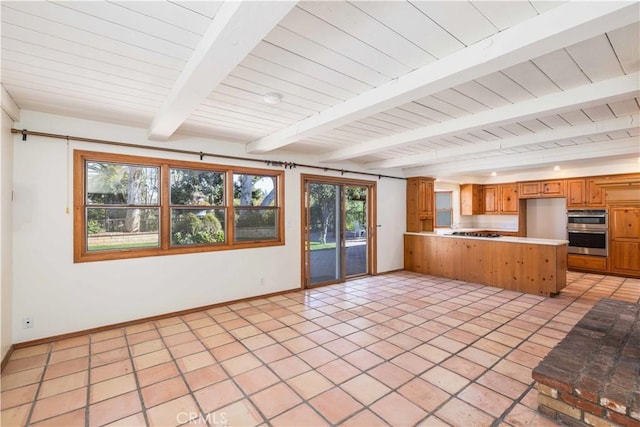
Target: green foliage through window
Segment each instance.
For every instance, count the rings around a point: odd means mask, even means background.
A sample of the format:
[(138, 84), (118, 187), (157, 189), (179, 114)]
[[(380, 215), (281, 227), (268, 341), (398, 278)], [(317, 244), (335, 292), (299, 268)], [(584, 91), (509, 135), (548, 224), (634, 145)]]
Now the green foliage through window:
[(201, 163), (93, 152), (74, 151), (74, 187), (81, 190), (75, 192), (75, 206), (82, 207), (75, 219), (79, 227), (74, 239), (74, 256), (76, 261), (87, 261), (203, 251), (283, 244), (282, 213), (279, 205), (282, 195), (278, 193), (284, 173), (278, 170), (239, 168)]

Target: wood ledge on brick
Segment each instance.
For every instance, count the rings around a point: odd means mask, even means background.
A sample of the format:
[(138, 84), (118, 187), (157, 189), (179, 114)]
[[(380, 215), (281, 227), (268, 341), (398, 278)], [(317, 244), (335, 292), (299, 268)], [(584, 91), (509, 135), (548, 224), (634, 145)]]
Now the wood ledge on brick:
[(571, 330), (567, 335), (540, 363), (532, 372), (532, 376), (537, 382), (539, 411), (568, 425), (601, 427), (619, 425), (627, 427), (640, 427), (640, 305), (611, 299), (601, 299)]

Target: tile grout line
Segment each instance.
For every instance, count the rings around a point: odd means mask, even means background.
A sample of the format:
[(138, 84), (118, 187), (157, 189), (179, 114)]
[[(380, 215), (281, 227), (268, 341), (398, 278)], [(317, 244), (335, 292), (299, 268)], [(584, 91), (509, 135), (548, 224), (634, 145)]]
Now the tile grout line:
[(34, 410), (37, 403), (38, 399), (44, 380), (44, 378), (49, 367), (49, 361), (51, 357), (53, 350), (53, 342), (48, 345), (47, 357), (45, 362), (43, 371), (38, 382), (38, 386), (30, 407), (28, 415), (25, 421), (26, 426), (30, 425)]
[[(131, 365), (138, 396), (140, 403), (141, 411), (146, 425), (149, 426), (150, 425), (145, 404), (142, 393), (142, 388), (139, 381), (138, 375), (138, 371), (135, 366), (134, 359), (131, 347), (129, 343), (129, 336), (127, 333), (125, 326), (122, 330), (124, 336), (124, 340), (127, 348), (127, 351)], [(125, 418), (132, 415), (129, 415), (122, 418)], [(88, 425), (85, 427), (89, 427)]]
[[(330, 425), (332, 424), (306, 399), (296, 390), (288, 384), (286, 380), (280, 377), (271, 367), (268, 363), (265, 363), (261, 360), (260, 360), (261, 364), (266, 368), (272, 373), (274, 374), (274, 376), (280, 380), (279, 383), (285, 383), (284, 385), (297, 395), (297, 396), (303, 401), (289, 408), (282, 412), (277, 414), (270, 418), (266, 417), (258, 407), (251, 400), (250, 397), (263, 391), (270, 387), (274, 386), (272, 385), (271, 385), (255, 392), (249, 395), (247, 395), (242, 387), (237, 384), (236, 385), (242, 392), (245, 396), (248, 399), (252, 402), (253, 406), (257, 409), (267, 424), (271, 426), (272, 425), (271, 421), (275, 418), (284, 414), (296, 408), (305, 404), (313, 411)], [(234, 337), (247, 351), (253, 355), (254, 351), (248, 348), (245, 343), (241, 341), (243, 340), (238, 338), (234, 336)], [(248, 320), (243, 315), (239, 314), (232, 308), (229, 309), (234, 312), (237, 315), (245, 320)], [(312, 367), (312, 366), (305, 362), (305, 364), (309, 365), (312, 371), (316, 371), (316, 369)], [(286, 297), (286, 294), (281, 295), (293, 301), (296, 301), (288, 297)], [(290, 325), (285, 324), (285, 329), (287, 327), (293, 329)], [(218, 361), (220, 362), (218, 362), (225, 371), (226, 373), (226, 369), (222, 366), (222, 362)], [(269, 334), (261, 330), (261, 333), (268, 335)], [(292, 356), (297, 356), (298, 353), (292, 353)], [(282, 345), (282, 342), (280, 342), (276, 340), (276, 343)], [(261, 312), (268, 315), (268, 312), (262, 311)], [(277, 320), (277, 319), (269, 315), (272, 319)], [(292, 338), (290, 339), (285, 341), (285, 342), (291, 340), (296, 338)], [(233, 335), (230, 331), (226, 331), (230, 334)], [(214, 359), (219, 360), (214, 356), (216, 355), (213, 355)], [(284, 308), (287, 308), (283, 306), (279, 304), (277, 304)], [(292, 377), (293, 378), (297, 377), (299, 375)], [(301, 333), (300, 336), (304, 336)], [(317, 346), (321, 346), (318, 343)], [(250, 370), (248, 371), (244, 371), (247, 372), (252, 371)], [(294, 314), (298, 314), (293, 312), (292, 312)], [(300, 376), (301, 375), (305, 373), (301, 373)], [(253, 323), (251, 323), (254, 327)], [(280, 328), (280, 329), (284, 329), (284, 328)], [(235, 385), (235, 381), (234, 379), (234, 383)], [(288, 347), (287, 350), (289, 350)], [(325, 392), (320, 393), (321, 394)], [(257, 358), (260, 359), (259, 357)]]
[(92, 385), (91, 380), (91, 373), (92, 369), (91, 365), (92, 359), (92, 334), (88, 334), (88, 351), (87, 374), (87, 382), (86, 403), (85, 412), (84, 410), (85, 416), (85, 427), (90, 427), (90, 415), (91, 393), (91, 389)]
[[(548, 327), (552, 329), (563, 333), (566, 335), (567, 332), (561, 329), (557, 329), (549, 324), (553, 322), (570, 326), (577, 322), (572, 320), (571, 323), (559, 322), (557, 318), (566, 310), (570, 309), (569, 313), (571, 313), (570, 319), (574, 319), (573, 315), (581, 313), (585, 310), (583, 307), (576, 306), (577, 303), (588, 306), (593, 304), (593, 299), (612, 297), (621, 290), (628, 280), (624, 279), (621, 283), (614, 284), (614, 289), (607, 284), (603, 284), (604, 288), (604, 295), (602, 291), (598, 292), (599, 296), (601, 294), (603, 296), (589, 297), (589, 294), (596, 290), (596, 287), (604, 281), (605, 281), (608, 276), (603, 276), (596, 280), (592, 280), (590, 284), (582, 285), (576, 289), (580, 291), (580, 292), (565, 295), (565, 297), (570, 297), (572, 301), (557, 307), (553, 311), (539, 310), (545, 313), (554, 313), (553, 316), (546, 318), (545, 316), (539, 319), (546, 319), (546, 321), (538, 326), (534, 331), (524, 330), (528, 332), (526, 338), (521, 338), (518, 336), (514, 336), (520, 340), (518, 347), (524, 342), (528, 342), (530, 338), (544, 328)], [(329, 303), (324, 303), (323, 298), (318, 298), (319, 301), (323, 302), (323, 306), (331, 306), (335, 307), (339, 310), (337, 311), (326, 313), (320, 310), (315, 310), (323, 315), (311, 318), (298, 314), (305, 310), (297, 311), (288, 310), (293, 314), (305, 319), (296, 323), (286, 324), (282, 329), (285, 327), (292, 329), (300, 336), (306, 337), (307, 333), (305, 332), (300, 332), (296, 329), (292, 328), (294, 325), (308, 321), (318, 326), (319, 330), (334, 333), (325, 327), (314, 322), (314, 318), (326, 316), (335, 319), (339, 322), (346, 323), (350, 321), (337, 319), (332, 315), (343, 312), (348, 314), (351, 310), (366, 306), (363, 304), (358, 304), (354, 307), (350, 307), (344, 308), (335, 304), (341, 304), (350, 301), (346, 298), (340, 298), (339, 296), (329, 292), (321, 292), (329, 298), (342, 300), (341, 301)], [(350, 354), (359, 349), (367, 350), (368, 347), (379, 342), (386, 342), (388, 338), (402, 334), (407, 330), (422, 325), (431, 321), (437, 321), (438, 318), (445, 316), (452, 312), (456, 312), (462, 308), (468, 307), (485, 299), (500, 293), (502, 291), (497, 291), (487, 295), (477, 300), (467, 302), (454, 309), (445, 306), (449, 311), (445, 313), (436, 312), (440, 315), (436, 317), (428, 319), (418, 324), (415, 324), (411, 322), (405, 322), (411, 325), (406, 328), (401, 330), (393, 328), (396, 332), (394, 334), (381, 338), (377, 335), (373, 335), (377, 339), (374, 343), (364, 346), (359, 345), (350, 340), (346, 340), (356, 345), (357, 349), (339, 356), (329, 350), (337, 358), (333, 360), (341, 359), (346, 363), (350, 363), (342, 358), (344, 356)], [(544, 299), (530, 305), (525, 310), (519, 311), (513, 311), (513, 316), (495, 313), (510, 320), (504, 322), (490, 330), (489, 332), (477, 338), (468, 344), (460, 342), (466, 346), (454, 353), (442, 361), (445, 361), (456, 355), (465, 348), (472, 347), (475, 342), (486, 337), (489, 334), (493, 332), (498, 332), (513, 336), (507, 332), (501, 332), (498, 330), (501, 328), (508, 325), (511, 321), (516, 320), (530, 311), (541, 305), (550, 299)], [(394, 298), (394, 293), (390, 291), (389, 287), (392, 289), (397, 289), (400, 285), (395, 285), (388, 283), (381, 282), (373, 284), (372, 288), (382, 288), (379, 292), (394, 300), (394, 304), (386, 306), (385, 308), (380, 308), (377, 310), (373, 310), (368, 307), (365, 308), (372, 310), (369, 314), (375, 313), (379, 313), (390, 308), (394, 308), (403, 312), (406, 314), (397, 315), (392, 319), (399, 319), (407, 314), (413, 313), (407, 311), (404, 309), (396, 308), (400, 305), (406, 305), (408, 301), (401, 299), (399, 300)], [(450, 285), (454, 285), (451, 289), (447, 289), (446, 292), (456, 288), (457, 292), (452, 292), (457, 295), (449, 295), (449, 299), (444, 299), (437, 302), (436, 304), (430, 303), (432, 305), (437, 305), (448, 302), (452, 299), (462, 297), (483, 288), (482, 286), (477, 289), (465, 289), (467, 285), (472, 284), (466, 282), (462, 283), (447, 281), (440, 282), (436, 282), (435, 286), (441, 286), (447, 283)], [(32, 403), (28, 417), (28, 421), (30, 421), (36, 404), (38, 400), (37, 398), (40, 393), (46, 372), (49, 368), (49, 363), (51, 359), (53, 351), (53, 343), (48, 347), (47, 359), (45, 363), (45, 367), (39, 381), (37, 390)], [(482, 316), (492, 312), (498, 310), (508, 302), (516, 302), (525, 294), (522, 294), (502, 302), (498, 305), (494, 306), (490, 309), (476, 315), (473, 319), (482, 318)], [(505, 415), (509, 413), (514, 406), (521, 402), (521, 399), (535, 387), (535, 382), (531, 384), (523, 394), (515, 400), (511, 407), (504, 412), (502, 416), (496, 419), (503, 419)], [(323, 345), (339, 339), (347, 339), (348, 336), (356, 333), (355, 331), (350, 334), (344, 335), (335, 334), (339, 337), (334, 340), (328, 341), (321, 344), (315, 341), (311, 340), (314, 344), (314, 348), (323, 348), (328, 351)], [(383, 356), (382, 362), (372, 366), (364, 370), (358, 368), (360, 374), (367, 374), (371, 370), (383, 363), (389, 362), (402, 369), (399, 365), (395, 365), (391, 360)], [(440, 323), (449, 328), (448, 329), (439, 333), (430, 339), (430, 341), (444, 335), (450, 331), (458, 328), (461, 325), (453, 326), (451, 324), (439, 322)], [(485, 372), (490, 370), (503, 360), (516, 349), (516, 347), (512, 347), (511, 350), (502, 356), (490, 367), (484, 369)], [(229, 332), (226, 328), (222, 327), (223, 331), (224, 330), (234, 338), (234, 342), (240, 342), (250, 355), (254, 353), (254, 351), (249, 349), (241, 340)], [(304, 301), (300, 301), (295, 298), (287, 297), (293, 304), (286, 306), (281, 306), (284, 310), (293, 305), (306, 305)], [(389, 343), (404, 350), (402, 353), (393, 356), (393, 358), (397, 357), (402, 354), (411, 352), (415, 348), (420, 345), (406, 349), (397, 345), (394, 343)], [(133, 363), (133, 357), (128, 342), (128, 336), (125, 331), (125, 342), (128, 348), (129, 358)], [(401, 282), (409, 280), (414, 280), (415, 276), (400, 276), (398, 281)], [(193, 332), (198, 330), (192, 328), (188, 321), (181, 317), (180, 316), (181, 322), (185, 323), (189, 330)], [(176, 359), (170, 351), (165, 342), (164, 338), (160, 333), (160, 337), (165, 347), (171, 354), (172, 359), (175, 363)], [(349, 324), (360, 332), (364, 332), (375, 325), (372, 325), (366, 328), (362, 328)], [(360, 410), (349, 415), (350, 418), (363, 411), (370, 406), (366, 405)], [(141, 391), (137, 376), (137, 372), (134, 367), (137, 388), (140, 396)], [(246, 316), (240, 314), (234, 309), (229, 309), (229, 311), (233, 311), (235, 315), (246, 320)], [(89, 383), (87, 392), (89, 397), (91, 384), (90, 383), (90, 367), (89, 365), (88, 379)], [(411, 283), (411, 290), (416, 292), (419, 288), (415, 283)], [(438, 292), (437, 290), (427, 295), (421, 294), (420, 298), (428, 297)], [(221, 326), (221, 324), (215, 321), (208, 312), (204, 311), (208, 317), (210, 317), (215, 324)], [(583, 274), (576, 277), (573, 281), (579, 281), (587, 274)], [(466, 320), (462, 320), (454, 317), (452, 318), (461, 322), (463, 324), (468, 322), (472, 319)], [(284, 342), (295, 339), (291, 338), (283, 342), (277, 339), (276, 338), (276, 343), (282, 345)], [(317, 371), (317, 368), (324, 366), (326, 364), (323, 364), (316, 367), (311, 367), (313, 371)], [(406, 382), (399, 386), (391, 389), (394, 391), (406, 384)], [(313, 406), (309, 404), (306, 399), (302, 399), (302, 401), (310, 406), (315, 410)], [(196, 340), (202, 343), (202, 339), (196, 334)], [(270, 336), (268, 332), (260, 330), (260, 333)], [(286, 412), (301, 405), (297, 405), (284, 411)], [(357, 314), (356, 317), (365, 318), (365, 315)], [(282, 382), (286, 383), (288, 381), (276, 376)], [(365, 283), (357, 286), (371, 287)], [(375, 400), (372, 404), (378, 400), (389, 394), (388, 393)], [(91, 357), (91, 351), (90, 351), (88, 359), (90, 365)], [(416, 374), (411, 378), (418, 378), (421, 374)], [(260, 306), (251, 306), (262, 311), (260, 312), (267, 313), (258, 308)], [(207, 347), (207, 351), (213, 355), (212, 350)], [(340, 384), (345, 383), (336, 384), (331, 381), (337, 387), (341, 389)], [(248, 397), (242, 388), (240, 388), (244, 396)], [(354, 292), (364, 292), (361, 290), (356, 288)], [(225, 368), (218, 362), (223, 370), (228, 374)], [(143, 408), (143, 413), (148, 424), (146, 417), (146, 412)], [(155, 330), (158, 331), (158, 326), (154, 323)], [(268, 365), (261, 361), (263, 365), (270, 369)], [(431, 412), (427, 411), (428, 414), (433, 414), (437, 409)], [(421, 307), (414, 310), (415, 311), (422, 309), (427, 307)], [(376, 301), (370, 300), (366, 304), (369, 304)], [(536, 354), (529, 353), (526, 351), (520, 350), (538, 357)], [(382, 356), (374, 351), (373, 353), (377, 356)], [(447, 338), (457, 341), (458, 339), (446, 337)], [(89, 345), (89, 351), (91, 348), (91, 339)], [(185, 382), (190, 391), (191, 390), (190, 386)], [(295, 353), (294, 356), (298, 357), (299, 353)], [(378, 322), (375, 322), (378, 326), (382, 324)], [(458, 392), (450, 396), (457, 396)], [(213, 356), (214, 360), (219, 360), (214, 356)], [(189, 393), (193, 396), (193, 390)], [(441, 349), (444, 351), (449, 352), (449, 350)], [(464, 290), (464, 292), (459, 293), (460, 290)], [(518, 304), (519, 309), (523, 307)], [(278, 319), (272, 317), (273, 321)], [(251, 321), (249, 324), (255, 326)], [(515, 326), (513, 328), (523, 329)], [(314, 308), (310, 308), (311, 311), (316, 309)], [(468, 384), (462, 389), (464, 390), (468, 385)], [(542, 346), (543, 344), (534, 343)], [(488, 318), (484, 318), (488, 320), (493, 320)], [(179, 374), (183, 375), (181, 370)], [(232, 375), (230, 378), (235, 379)], [(234, 380), (234, 384), (238, 385)], [(87, 404), (87, 411), (89, 406), (88, 404)], [(427, 344), (427, 341), (422, 342)], [(440, 365), (442, 362), (435, 365)], [(347, 392), (352, 398), (351, 394)], [(63, 414), (59, 414), (55, 416), (62, 415)], [(294, 389), (293, 391), (298, 394)], [(555, 339), (555, 337), (549, 337)], [(492, 341), (492, 339), (486, 338)], [(517, 362), (511, 362), (518, 364)], [(275, 415), (280, 416), (281, 414)], [(542, 334), (544, 336), (548, 335)], [(87, 420), (85, 424), (89, 421)], [(263, 414), (260, 413), (264, 417)]]
[[(195, 403), (199, 411), (201, 416), (204, 416), (204, 421), (206, 425), (210, 427), (209, 421), (203, 409), (195, 395), (195, 394), (185, 376), (185, 373), (181, 370), (176, 358), (165, 341), (165, 337), (160, 330), (163, 328), (158, 325), (155, 321), (153, 323), (158, 333), (160, 339), (164, 347), (167, 351), (171, 357), (171, 361), (175, 364), (178, 375), (177, 377), (180, 377), (186, 386), (188, 391), (187, 395), (191, 397)], [(189, 324), (184, 320), (182, 316), (176, 316), (182, 322), (186, 325), (190, 332), (193, 332)], [(178, 399), (181, 397), (177, 397), (158, 404), (157, 403), (156, 407)], [(195, 338), (201, 342), (200, 338), (194, 333)], [(165, 379), (153, 384), (157, 384), (160, 382), (165, 381), (170, 379)], [(189, 419), (188, 423), (190, 423), (194, 420)], [(177, 334), (167, 335), (170, 336), (179, 334), (178, 332)], [(183, 356), (188, 357), (189, 355)], [(199, 422), (203, 420), (198, 420)], [(206, 313), (206, 309), (204, 312)], [(146, 408), (145, 413), (146, 415)]]

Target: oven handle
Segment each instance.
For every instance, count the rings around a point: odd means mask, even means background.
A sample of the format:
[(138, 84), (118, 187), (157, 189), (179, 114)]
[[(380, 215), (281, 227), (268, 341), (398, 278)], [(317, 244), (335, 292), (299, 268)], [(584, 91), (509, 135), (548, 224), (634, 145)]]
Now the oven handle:
[(605, 234), (607, 233), (606, 229), (605, 231), (598, 231), (576, 230), (568, 230), (567, 229), (568, 233), (573, 233), (592, 234)]

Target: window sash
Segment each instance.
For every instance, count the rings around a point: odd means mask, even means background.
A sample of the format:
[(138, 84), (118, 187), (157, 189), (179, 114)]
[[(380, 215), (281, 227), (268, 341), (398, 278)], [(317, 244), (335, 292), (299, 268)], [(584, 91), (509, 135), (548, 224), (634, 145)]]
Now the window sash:
[[(435, 227), (450, 227), (453, 222), (453, 192), (449, 191), (440, 191), (436, 193), (436, 206)], [(446, 221), (440, 222), (441, 215), (448, 214), (448, 224)], [(446, 204), (447, 207), (440, 207), (438, 201)], [(443, 198), (445, 195), (449, 196)]]
[[(284, 171), (280, 170), (250, 168), (194, 162), (86, 151), (74, 150), (74, 262), (84, 262), (224, 250), (280, 245), (284, 245)], [(90, 203), (87, 199), (87, 162), (114, 164), (158, 169), (156, 204), (100, 204)], [(133, 243), (133, 239), (123, 247), (110, 248), (93, 244), (89, 249), (88, 238), (93, 237), (104, 228), (94, 222), (90, 224), (88, 214), (93, 209), (153, 209), (157, 209), (157, 244), (151, 243), (147, 239), (146, 243)], [(171, 183), (171, 169), (185, 169), (222, 174), (222, 205), (188, 205), (172, 204), (170, 199)], [(233, 174), (243, 174), (261, 177), (274, 177), (274, 203), (269, 206), (233, 206)], [(202, 231), (210, 236), (215, 236), (215, 241), (205, 242), (191, 242), (188, 238), (181, 243), (174, 242), (172, 230), (172, 217), (179, 212), (184, 213), (189, 210), (196, 212), (214, 212), (221, 226), (219, 231), (215, 220), (207, 221)], [(247, 229), (242, 230), (236, 238), (236, 210), (261, 212), (273, 211), (273, 222), (267, 221), (272, 227), (274, 233), (246, 238)]]

